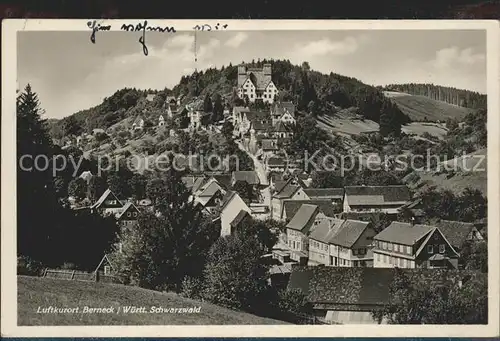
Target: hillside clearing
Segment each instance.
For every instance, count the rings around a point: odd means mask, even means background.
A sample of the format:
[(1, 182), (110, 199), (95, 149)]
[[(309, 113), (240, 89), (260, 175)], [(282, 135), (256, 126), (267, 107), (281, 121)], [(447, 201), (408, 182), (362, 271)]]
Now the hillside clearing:
[(402, 132), (409, 134), (415, 134), (419, 136), (423, 135), (424, 133), (428, 133), (440, 139), (444, 138), (448, 131), (442, 124), (426, 122), (412, 122), (412, 123), (402, 126)]
[[(221, 324), (287, 324), (286, 322), (264, 318), (249, 314), (224, 308), (214, 305), (185, 298), (173, 293), (162, 293), (135, 287), (121, 285), (31, 277), (18, 276), (18, 325), (117, 325), (198, 325)], [(146, 307), (147, 312), (152, 307), (177, 308), (190, 308), (201, 307), (200, 313), (122, 313), (116, 313), (118, 307), (125, 306)], [(79, 307), (79, 313), (37, 313), (38, 308), (46, 308), (50, 306), (61, 308), (72, 308)], [(85, 306), (96, 308), (115, 307), (115, 313), (81, 313)]]
[(364, 120), (348, 118), (334, 118), (327, 116), (320, 116), (317, 118), (318, 126), (332, 133), (338, 133), (348, 135), (358, 135), (364, 133), (376, 132), (379, 130), (379, 126), (376, 122), (369, 120)]
[[(416, 188), (420, 192), (431, 186), (435, 186), (439, 189), (445, 190), (449, 190), (456, 194), (461, 194), (466, 187), (480, 190), (485, 197), (487, 194), (487, 172), (480, 169), (487, 170), (487, 149), (482, 149), (463, 157), (456, 158), (446, 162), (449, 169), (455, 168), (459, 170), (455, 172), (444, 172), (440, 173), (425, 171), (415, 171), (414, 173), (418, 175), (419, 180), (407, 183), (408, 186)], [(464, 165), (469, 171), (463, 169)]]
[(418, 96), (401, 93), (399, 95), (395, 95), (398, 93), (384, 91), (384, 95), (392, 100), (400, 109), (403, 113), (409, 116), (412, 121), (446, 121), (448, 118), (461, 120), (467, 113), (474, 111), (473, 109), (466, 108), (431, 99), (423, 96)]

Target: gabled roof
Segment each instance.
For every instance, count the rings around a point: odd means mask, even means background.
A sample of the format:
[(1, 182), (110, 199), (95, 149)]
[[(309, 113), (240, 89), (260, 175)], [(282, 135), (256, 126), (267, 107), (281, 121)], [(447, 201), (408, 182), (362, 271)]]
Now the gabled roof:
[(273, 195), (274, 198), (285, 199), (285, 198), (289, 198), (300, 188), (307, 188), (307, 187), (302, 180), (296, 177), (289, 177), (291, 178), (287, 179), (285, 184), (280, 183), (278, 189), (278, 186), (275, 186), (275, 192)]
[(260, 180), (256, 172), (254, 171), (233, 171), (232, 176), (232, 181), (235, 182), (242, 181), (252, 185), (256, 185), (260, 184)]
[(411, 199), (409, 189), (403, 185), (397, 185), (393, 186), (345, 186), (345, 194), (348, 201), (349, 205), (381, 205), (404, 204)]
[(453, 247), (460, 249), (463, 245), (471, 231), (475, 228), (474, 224), (465, 222), (453, 221), (441, 220), (435, 224), (446, 238)]
[(287, 228), (303, 232), (303, 233), (307, 233), (315, 217), (319, 210), (318, 206), (309, 204), (303, 204), (296, 213), (291, 220), (286, 226)]
[(389, 242), (411, 246), (412, 246), (419, 240), (425, 236), (435, 228), (433, 226), (423, 225), (417, 224), (413, 225), (409, 223), (397, 222), (392, 222), (390, 225), (374, 237), (374, 239)]
[(353, 220), (345, 220), (337, 234), (333, 238), (330, 242), (335, 245), (342, 246), (348, 248), (352, 247), (360, 237), (361, 235), (366, 229), (370, 223), (361, 221)]
[(285, 164), (286, 164), (284, 159), (280, 157), (270, 157), (267, 161), (267, 165), (270, 166), (285, 166)]
[(204, 176), (185, 176), (181, 178), (183, 179), (182, 180), (188, 189), (190, 189), (192, 193), (194, 193), (198, 191), (201, 187), (207, 180), (208, 179)]
[(291, 102), (275, 102), (272, 109), (273, 113), (273, 115), (280, 116), (280, 117), (286, 112), (287, 112), (294, 117), (295, 111), (295, 105)]
[(246, 204), (236, 191), (227, 191), (225, 195), (223, 197), (220, 204), (220, 211), (224, 210), (227, 206), (235, 197), (239, 197), (247, 207), (248, 208), (247, 204)]
[(235, 227), (239, 225), (242, 221), (248, 218), (251, 218), (251, 216), (248, 212), (244, 210), (240, 210), (240, 211), (236, 216), (230, 223), (231, 227)]
[(329, 244), (331, 241), (341, 228), (345, 220), (335, 219), (325, 219), (320, 222), (313, 230), (308, 238), (324, 243)]
[(251, 126), (251, 130), (252, 128), (256, 131), (269, 131), (272, 129), (272, 125), (269, 122), (263, 123), (257, 120), (256, 121), (252, 121)]
[(309, 204), (318, 206), (320, 212), (324, 214), (328, 217), (333, 217), (335, 214), (335, 208), (330, 200), (284, 200), (283, 205), (283, 210), (288, 218), (293, 217), (297, 212), (303, 204)]
[(291, 128), (284, 123), (285, 122), (280, 121), (278, 122), (277, 122), (274, 128), (274, 131), (277, 132), (290, 132), (291, 130)]
[(242, 113), (247, 117), (248, 120), (253, 122), (259, 120), (270, 120), (270, 117), (268, 113), (263, 111), (247, 111)]
[(238, 78), (238, 86), (241, 87), (249, 78), (251, 82), (252, 82), (256, 89), (257, 90), (265, 90), (271, 81), (271, 75), (264, 74), (263, 70), (259, 69), (249, 68), (247, 74), (248, 75), (244, 78)]
[(311, 199), (315, 198), (334, 199), (342, 199), (344, 194), (344, 189), (342, 188), (308, 188), (304, 189), (304, 191)]
[(117, 200), (118, 201), (116, 202), (121, 204), (121, 202), (112, 191), (109, 188), (105, 190), (105, 191), (101, 196), (96, 202), (95, 204), (90, 207), (93, 208), (99, 208), (102, 204), (104, 201), (108, 199), (108, 197), (112, 197), (113, 200)]
[(217, 193), (217, 192), (222, 191), (222, 189), (215, 179), (209, 183), (208, 186), (204, 186), (206, 187), (199, 189), (200, 193), (197, 193), (197, 196), (202, 197), (211, 197)]
[(422, 243), (419, 248), (415, 253), (415, 257), (416, 257), (422, 252), (424, 248), (428, 243), (430, 239), (433, 235), (437, 233), (437, 234), (441, 235), (444, 240), (455, 254), (458, 258), (459, 254), (457, 252), (444, 235), (437, 227), (433, 227), (433, 228), (430, 233), (428, 233), (425, 239)]
[(231, 175), (229, 174), (215, 174), (217, 175), (212, 175), (212, 176), (218, 183), (223, 189), (229, 189), (231, 185)]
[(130, 209), (134, 210), (138, 212), (139, 212), (138, 208), (131, 202), (127, 202), (123, 207), (121, 211), (116, 216), (117, 219), (121, 219), (122, 216)]
[(301, 187), (302, 186), (296, 185), (291, 185), (290, 183), (286, 183), (285, 186), (282, 187), (280, 191), (273, 196), (274, 197), (280, 199), (284, 199), (292, 197)]

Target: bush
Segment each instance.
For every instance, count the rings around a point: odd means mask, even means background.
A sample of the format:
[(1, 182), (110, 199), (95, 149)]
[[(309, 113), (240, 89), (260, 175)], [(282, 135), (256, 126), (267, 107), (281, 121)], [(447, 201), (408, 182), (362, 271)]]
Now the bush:
[(41, 276), (44, 268), (43, 264), (41, 262), (34, 260), (29, 257), (25, 256), (21, 256), (17, 258), (17, 274), (20, 275), (37, 276)]
[(203, 289), (203, 283), (201, 279), (200, 278), (190, 277), (185, 277), (182, 282), (181, 289), (181, 295), (188, 298), (197, 300), (201, 300), (202, 299)]

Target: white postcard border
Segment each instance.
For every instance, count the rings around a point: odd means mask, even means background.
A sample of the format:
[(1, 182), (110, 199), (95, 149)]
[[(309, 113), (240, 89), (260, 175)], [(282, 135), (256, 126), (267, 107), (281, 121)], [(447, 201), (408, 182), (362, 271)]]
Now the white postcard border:
[[(359, 325), (305, 326), (290, 325), (186, 326), (56, 326), (17, 326), (16, 211), (16, 138), (15, 134), (16, 118), (15, 92), (17, 83), (17, 31), (86, 31), (91, 32), (87, 25), (88, 20), (60, 19), (3, 19), (2, 26), (2, 173), (1, 268), (1, 335), (7, 337), (73, 337), (77, 336), (88, 337), (255, 337), (369, 337), (379, 336), (402, 337), (491, 337), (499, 335), (499, 243), (500, 209), (500, 188), (499, 184), (500, 166), (500, 98), (499, 76), (500, 48), (499, 22), (491, 20), (226, 20), (222, 19), (172, 20), (147, 20), (150, 26), (174, 26), (177, 31), (194, 31), (194, 25), (210, 24), (214, 26), (218, 23), (228, 25), (225, 31), (288, 30), (462, 30), (487, 30), (488, 134), (488, 213), (489, 283), (489, 325), (420, 325), (414, 326), (392, 325)], [(94, 19), (102, 25), (112, 25), (111, 31), (120, 30), (121, 25), (143, 23), (145, 19), (115, 20)], [(107, 32), (96, 32), (97, 36)], [(91, 41), (81, 41), (90, 45)]]

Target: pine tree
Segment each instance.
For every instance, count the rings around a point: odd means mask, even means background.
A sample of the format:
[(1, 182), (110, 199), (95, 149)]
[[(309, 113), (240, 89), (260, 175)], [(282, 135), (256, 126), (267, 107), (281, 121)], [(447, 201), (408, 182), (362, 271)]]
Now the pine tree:
[(213, 110), (213, 105), (210, 96), (211, 95), (207, 93), (205, 97), (203, 105), (204, 111), (206, 113), (211, 113)]
[(213, 109), (212, 122), (217, 122), (221, 121), (224, 117), (224, 108), (222, 103), (222, 99), (220, 95), (221, 94), (217, 94), (214, 102)]
[(17, 157), (19, 161), (17, 175), (17, 208), (18, 254), (28, 256), (41, 261), (48, 261), (47, 253), (50, 248), (50, 242), (53, 231), (55, 213), (58, 207), (53, 183), (54, 179), (52, 175), (51, 163), (52, 155), (52, 144), (46, 129), (46, 122), (41, 116), (43, 112), (36, 93), (32, 91), (29, 83), (17, 99)]

